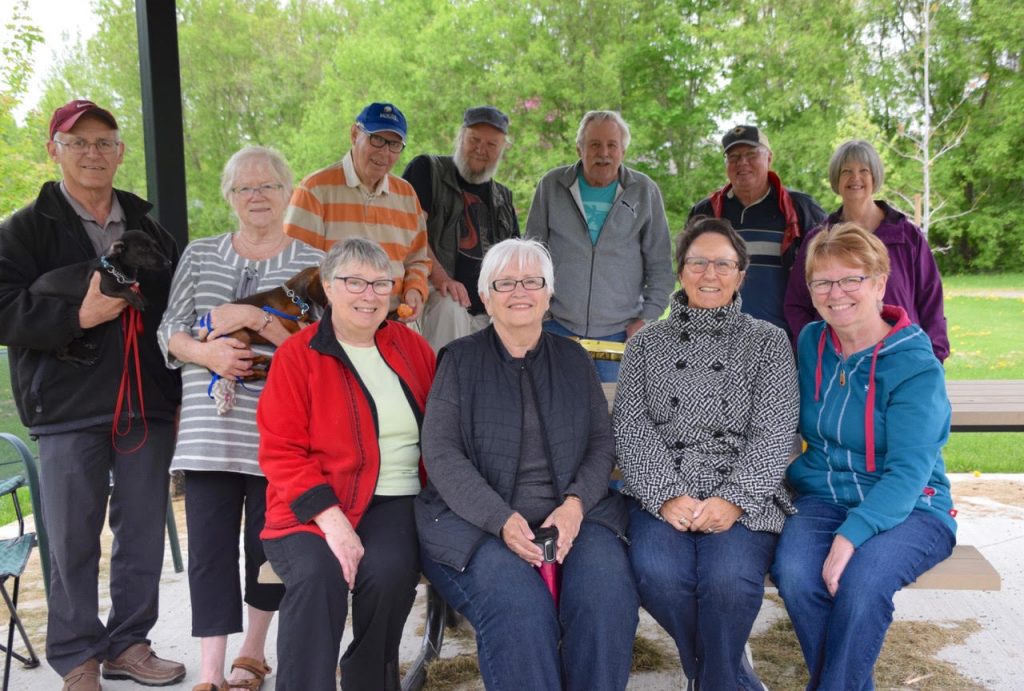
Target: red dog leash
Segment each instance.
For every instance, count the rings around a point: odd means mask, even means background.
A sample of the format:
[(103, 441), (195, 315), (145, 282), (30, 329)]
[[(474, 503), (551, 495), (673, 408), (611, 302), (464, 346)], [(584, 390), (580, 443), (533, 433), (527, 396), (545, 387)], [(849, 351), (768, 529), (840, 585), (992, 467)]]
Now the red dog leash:
[[(138, 336), (143, 332), (142, 315), (136, 308), (129, 306), (121, 314), (122, 328), (124, 335), (124, 352), (123, 369), (116, 401), (112, 426), (112, 445), (118, 452), (126, 454), (134, 453), (146, 443), (148, 436), (148, 423), (145, 416)], [(133, 359), (134, 363), (139, 412), (143, 426), (143, 436), (139, 443), (130, 449), (121, 449), (118, 445), (118, 437), (125, 437), (131, 432), (133, 425), (132, 417), (134, 412), (131, 393), (131, 378), (130, 369)], [(127, 420), (123, 431), (119, 423), (122, 412), (127, 412)], [(137, 283), (132, 289), (138, 291)]]

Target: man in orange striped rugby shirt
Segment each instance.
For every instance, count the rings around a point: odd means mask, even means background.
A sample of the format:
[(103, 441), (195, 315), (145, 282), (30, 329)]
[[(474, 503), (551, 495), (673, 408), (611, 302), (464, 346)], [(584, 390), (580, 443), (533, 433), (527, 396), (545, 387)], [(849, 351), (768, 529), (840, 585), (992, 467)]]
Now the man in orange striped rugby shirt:
[(412, 308), (412, 313), (400, 319), (410, 323), (419, 319), (428, 289), (427, 277), (432, 265), (428, 257), (425, 219), (415, 191), (408, 182), (389, 173), (405, 146), (407, 127), (406, 118), (397, 107), (388, 103), (372, 103), (362, 110), (350, 130), (351, 148), (341, 161), (307, 176), (294, 190), (285, 217), (285, 234), (325, 251), (341, 238), (361, 236), (378, 242), (390, 257), (395, 285), (389, 309), (394, 314), (402, 301)]

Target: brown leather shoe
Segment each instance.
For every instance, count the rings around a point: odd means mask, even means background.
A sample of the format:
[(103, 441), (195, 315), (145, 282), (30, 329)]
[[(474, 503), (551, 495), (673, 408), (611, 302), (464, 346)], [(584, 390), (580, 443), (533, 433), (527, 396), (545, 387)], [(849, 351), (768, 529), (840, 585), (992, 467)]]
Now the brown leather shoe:
[(100, 676), (100, 664), (96, 659), (90, 658), (85, 662), (77, 666), (73, 670), (63, 677), (64, 683), (61, 691), (101, 691)]
[(114, 660), (108, 660), (103, 663), (102, 676), (106, 679), (129, 679), (146, 686), (166, 686), (181, 683), (187, 671), (183, 664), (162, 659), (156, 656), (149, 645), (145, 643), (138, 643), (129, 647)]

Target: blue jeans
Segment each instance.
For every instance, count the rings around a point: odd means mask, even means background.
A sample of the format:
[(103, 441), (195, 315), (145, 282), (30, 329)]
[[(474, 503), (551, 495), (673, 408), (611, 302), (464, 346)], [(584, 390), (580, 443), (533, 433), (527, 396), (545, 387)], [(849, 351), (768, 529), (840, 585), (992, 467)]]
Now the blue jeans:
[(556, 612), (550, 593), (536, 570), (509, 550), (500, 538), (488, 535), (477, 549), (463, 573), (432, 560), (421, 552), (422, 570), (446, 601), (469, 620), (476, 632), (479, 663), (483, 680), (488, 691), (557, 691), (563, 689), (586, 691), (620, 690), (626, 687), (631, 667), (633, 641), (638, 622), (638, 599), (624, 544), (611, 530), (585, 520), (561, 568), (560, 605)]
[(752, 531), (737, 523), (726, 532), (712, 534), (681, 532), (644, 510), (636, 500), (630, 499), (630, 555), (642, 605), (671, 636), (676, 644), (685, 675), (701, 689), (709, 690), (747, 688), (750, 682), (740, 674), (745, 645), (762, 603), (765, 575), (772, 560), (778, 535)]
[(894, 594), (933, 566), (949, 556), (955, 543), (955, 536), (938, 518), (923, 511), (913, 510), (904, 522), (869, 539), (856, 550), (842, 575), (836, 597), (829, 596), (821, 575), (824, 561), (831, 547), (836, 530), (846, 517), (847, 508), (812, 497), (801, 497), (795, 503), (799, 513), (787, 518), (772, 568), (772, 577), (785, 604), (801, 646), (810, 677), (807, 689), (873, 689), (873, 668), (892, 620)]
[[(585, 337), (570, 331), (552, 318), (542, 323), (544, 330), (559, 335), (567, 337), (590, 338), (621, 343), (626, 342), (626, 332), (622, 331), (599, 337)], [(595, 359), (594, 365), (601, 381), (607, 383), (617, 382), (620, 365), (620, 361)]]

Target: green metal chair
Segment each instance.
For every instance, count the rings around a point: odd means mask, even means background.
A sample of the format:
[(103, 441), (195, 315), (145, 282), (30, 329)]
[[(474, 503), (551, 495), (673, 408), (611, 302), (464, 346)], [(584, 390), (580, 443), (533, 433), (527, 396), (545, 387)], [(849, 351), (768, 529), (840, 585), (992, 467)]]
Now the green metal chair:
[[(46, 592), (49, 596), (50, 576), (50, 563), (47, 533), (45, 527), (45, 517), (41, 506), (38, 462), (26, 444), (16, 435), (0, 432), (0, 437), (10, 443), (19, 452), (30, 492), (32, 508), (35, 518), (36, 540), (40, 550), (40, 559)], [(181, 573), (184, 569), (182, 553), (172, 504), (169, 497), (167, 508), (166, 522), (174, 569), (176, 573)]]
[[(19, 529), (17, 537), (0, 540), (0, 593), (8, 609), (9, 617), (6, 646), (0, 644), (0, 649), (5, 655), (3, 683), (3, 691), (7, 691), (9, 686), (12, 658), (21, 661), (27, 669), (39, 666), (40, 662), (33, 648), (17, 610), (21, 577), (27, 564), (36, 540), (35, 533), (25, 533), (25, 525), (17, 491), (27, 483), (21, 475), (0, 482), (0, 497), (10, 495), (17, 519)], [(19, 632), (26, 651), (24, 655), (14, 650), (15, 629)], [(8, 593), (8, 581), (13, 581), (13, 586)]]

